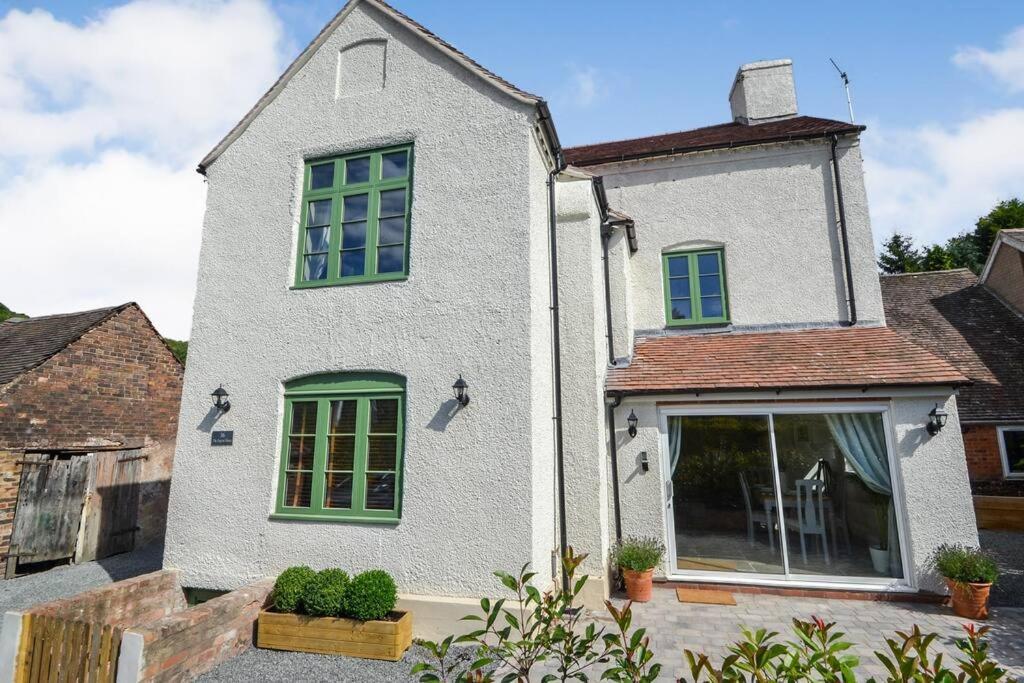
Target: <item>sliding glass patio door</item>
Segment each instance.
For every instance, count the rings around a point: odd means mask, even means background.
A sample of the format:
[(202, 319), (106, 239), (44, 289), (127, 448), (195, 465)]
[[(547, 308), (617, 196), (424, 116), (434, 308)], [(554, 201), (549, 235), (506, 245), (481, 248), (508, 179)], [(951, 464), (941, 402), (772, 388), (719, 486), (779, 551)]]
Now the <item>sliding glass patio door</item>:
[(669, 573), (677, 576), (861, 583), (887, 583), (903, 578), (898, 502), (895, 498), (883, 413), (867, 410), (820, 412), (808, 407), (791, 407), (760, 414), (739, 409), (714, 414), (706, 409), (670, 412), (666, 417), (668, 494)]

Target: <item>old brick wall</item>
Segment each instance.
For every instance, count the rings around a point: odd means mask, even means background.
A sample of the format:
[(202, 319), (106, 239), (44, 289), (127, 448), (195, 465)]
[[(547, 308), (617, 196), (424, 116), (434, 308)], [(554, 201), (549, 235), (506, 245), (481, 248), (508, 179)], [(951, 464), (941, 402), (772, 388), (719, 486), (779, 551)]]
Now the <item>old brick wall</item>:
[(84, 592), (74, 596), (41, 604), (23, 611), (26, 613), (60, 617), (65, 619), (100, 623), (128, 627), (155, 622), (171, 614), (184, 610), (187, 606), (176, 571), (162, 570), (121, 581)]
[(1004, 476), (998, 441), (997, 427), (993, 425), (964, 425), (963, 430), (963, 437), (969, 476), (972, 481), (981, 481), (995, 479), (1000, 479)]
[(99, 325), (47, 361), (0, 389), (0, 557), (7, 557), (21, 471), (14, 463), (25, 450), (69, 450), (92, 451), (141, 448), (148, 457), (143, 466), (140, 499), (140, 544), (163, 536), (183, 373), (183, 369), (137, 306), (129, 306)]

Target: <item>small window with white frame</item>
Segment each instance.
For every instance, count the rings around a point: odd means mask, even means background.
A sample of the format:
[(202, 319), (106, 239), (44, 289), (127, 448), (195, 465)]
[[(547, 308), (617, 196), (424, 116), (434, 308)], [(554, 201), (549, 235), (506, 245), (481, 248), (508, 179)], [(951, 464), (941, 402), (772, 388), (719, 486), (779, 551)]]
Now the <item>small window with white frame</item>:
[(1024, 478), (1024, 425), (1017, 426), (998, 427), (998, 438), (1001, 458), (1003, 465), (1004, 475), (1009, 478)]

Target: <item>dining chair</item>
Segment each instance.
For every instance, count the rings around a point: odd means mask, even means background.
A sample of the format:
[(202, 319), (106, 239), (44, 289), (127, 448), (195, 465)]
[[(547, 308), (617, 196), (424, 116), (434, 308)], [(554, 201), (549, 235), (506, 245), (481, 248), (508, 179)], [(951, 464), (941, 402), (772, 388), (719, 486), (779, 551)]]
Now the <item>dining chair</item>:
[(747, 520), (748, 544), (754, 545), (754, 523), (763, 524), (767, 527), (770, 548), (773, 554), (775, 550), (774, 541), (774, 519), (770, 519), (768, 513), (763, 511), (755, 511), (752, 506), (750, 489), (744, 473), (740, 472), (738, 476), (743, 497)]
[(821, 479), (803, 479), (795, 481), (797, 518), (795, 526), (790, 519), (785, 520), (787, 528), (795, 528), (799, 533), (803, 563), (807, 565), (806, 536), (819, 537), (826, 565), (831, 565), (831, 560), (826, 532), (824, 508), (824, 498), (825, 484)]

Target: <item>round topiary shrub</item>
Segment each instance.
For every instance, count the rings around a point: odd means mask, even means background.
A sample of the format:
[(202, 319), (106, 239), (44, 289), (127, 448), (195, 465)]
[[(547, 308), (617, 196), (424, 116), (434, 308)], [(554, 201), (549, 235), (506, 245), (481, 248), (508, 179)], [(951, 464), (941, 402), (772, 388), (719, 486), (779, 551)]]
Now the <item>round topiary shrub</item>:
[(395, 607), (397, 600), (397, 587), (390, 574), (382, 570), (369, 570), (354, 577), (350, 583), (343, 600), (342, 612), (344, 616), (364, 621), (379, 620), (388, 615)]
[(301, 598), (307, 584), (317, 573), (308, 566), (293, 566), (283, 571), (276, 580), (271, 597), (271, 603), (276, 611), (286, 613), (298, 613), (301, 608)]
[(306, 585), (302, 595), (302, 605), (306, 613), (315, 616), (340, 616), (342, 601), (350, 584), (349, 575), (341, 569), (324, 569), (316, 574)]

